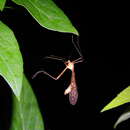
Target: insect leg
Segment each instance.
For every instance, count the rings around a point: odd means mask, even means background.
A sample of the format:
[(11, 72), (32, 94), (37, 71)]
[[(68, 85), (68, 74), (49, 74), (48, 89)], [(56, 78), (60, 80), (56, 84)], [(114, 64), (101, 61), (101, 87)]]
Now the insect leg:
[(42, 73), (49, 76), (51, 78), (55, 80), (57, 80), (62, 76), (65, 71), (66, 71), (67, 67), (56, 77), (54, 77), (45, 71), (42, 70), (35, 73), (32, 78), (35, 78), (38, 74)]

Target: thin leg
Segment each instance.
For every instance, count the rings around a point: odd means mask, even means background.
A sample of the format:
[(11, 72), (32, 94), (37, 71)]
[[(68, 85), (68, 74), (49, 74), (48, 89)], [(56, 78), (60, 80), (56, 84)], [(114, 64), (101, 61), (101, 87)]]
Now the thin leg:
[(82, 62), (84, 61), (83, 57), (79, 57), (79, 58), (73, 61), (73, 63), (77, 63)]
[[(81, 53), (81, 50), (79, 45), (79, 38), (77, 38), (77, 45), (75, 44), (73, 35), (72, 35), (72, 42), (75, 48), (75, 47), (80, 56), (82, 57), (82, 53)], [(77, 46), (78, 45), (78, 46)]]
[(65, 58), (52, 55), (44, 57), (50, 59), (60, 60), (64, 62), (65, 60)]
[(55, 80), (58, 80), (63, 74), (67, 69), (67, 67), (56, 77), (51, 76), (50, 74), (45, 71), (41, 70), (43, 71), (39, 71), (34, 74), (32, 78), (35, 78), (38, 74), (42, 73), (49, 76), (51, 78)]
[(74, 64), (82, 62), (85, 60), (83, 59), (77, 61), (73, 63), (76, 63)]
[(75, 62), (82, 59), (82, 57), (79, 57), (79, 58), (73, 61), (74, 62)]

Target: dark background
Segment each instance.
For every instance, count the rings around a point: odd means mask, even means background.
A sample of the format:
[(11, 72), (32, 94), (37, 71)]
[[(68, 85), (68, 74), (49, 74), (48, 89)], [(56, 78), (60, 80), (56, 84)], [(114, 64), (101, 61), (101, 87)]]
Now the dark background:
[[(95, 3), (89, 4), (85, 3), (86, 7), (83, 6), (80, 1), (55, 0), (56, 4), (65, 12), (79, 32), (80, 35), (79, 42), (85, 61), (86, 62), (75, 65), (76, 77), (79, 93), (79, 98), (78, 102), (75, 106), (71, 106), (68, 101), (68, 97), (63, 95), (65, 88), (69, 85), (71, 76), (70, 71), (67, 71), (61, 79), (57, 81), (55, 81), (46, 76), (41, 74), (32, 80), (31, 78), (36, 71), (43, 69), (53, 75), (58, 75), (64, 67), (64, 63), (52, 60), (45, 60), (44, 57), (52, 54), (66, 58), (70, 57), (72, 60), (78, 57), (71, 40), (72, 34), (61, 33), (48, 30), (40, 26), (30, 15), (25, 9), (10, 2), (6, 4), (15, 7), (12, 9), (6, 9), (0, 14), (2, 21), (6, 24), (13, 30), (20, 45), (20, 49), (22, 53), (24, 61), (24, 67), (25, 73), (30, 82), (35, 93), (43, 116), (46, 130), (84, 130), (96, 128), (102, 130), (106, 129), (112, 130), (115, 122), (121, 113), (128, 105), (128, 104), (122, 106), (100, 114), (100, 110), (109, 102), (122, 90), (130, 84), (129, 74), (130, 70), (129, 55), (129, 26), (127, 4), (123, 5), (122, 3)], [(2, 130), (8, 129), (10, 123), (11, 107), (11, 91), (8, 86), (1, 77), (0, 82), (0, 125)], [(128, 120), (118, 127), (117, 130), (122, 129), (128, 130), (130, 126)]]

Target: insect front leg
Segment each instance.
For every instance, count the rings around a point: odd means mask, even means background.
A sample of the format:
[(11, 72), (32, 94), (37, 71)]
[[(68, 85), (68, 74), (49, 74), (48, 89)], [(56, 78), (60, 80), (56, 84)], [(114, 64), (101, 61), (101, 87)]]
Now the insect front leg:
[(36, 77), (38, 74), (42, 73), (46, 75), (55, 80), (58, 80), (64, 73), (68, 68), (67, 67), (56, 77), (55, 77), (51, 75), (45, 71), (42, 70), (37, 72), (33, 75), (32, 79)]
[(66, 95), (70, 93), (72, 89), (71, 84), (70, 84), (68, 88), (65, 90), (64, 95)]

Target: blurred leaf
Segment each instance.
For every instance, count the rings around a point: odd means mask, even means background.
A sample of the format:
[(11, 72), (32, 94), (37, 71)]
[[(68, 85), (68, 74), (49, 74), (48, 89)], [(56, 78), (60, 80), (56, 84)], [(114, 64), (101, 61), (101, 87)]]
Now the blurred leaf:
[(24, 6), (36, 20), (40, 25), (48, 29), (57, 31), (62, 32), (74, 33), (74, 34), (78, 35), (78, 32), (77, 31), (71, 23), (71, 22), (63, 12), (60, 8), (57, 7), (55, 3), (51, 0), (11, 0), (14, 1), (16, 4)]
[(44, 130), (44, 126), (42, 118), (40, 111), (38, 107), (38, 104), (35, 96), (30, 85), (25, 76), (23, 78), (23, 86), (22, 88), (20, 101), (17, 100), (15, 96), (13, 96), (13, 114), (11, 128), (10, 130)]
[(128, 86), (128, 87), (118, 94), (117, 97), (116, 97), (107, 105), (101, 110), (101, 112), (111, 109), (124, 104), (130, 102), (130, 86)]
[(23, 63), (21, 54), (19, 48), (18, 44), (13, 33), (5, 24), (0, 21), (0, 74), (7, 82), (11, 88), (18, 99), (20, 99), (20, 94), (22, 85), (23, 71)]
[(130, 118), (130, 111), (128, 112), (126, 112), (122, 114), (121, 115), (118, 119), (114, 125), (114, 128), (118, 127), (116, 126), (118, 125), (122, 122)]
[(3, 11), (6, 1), (7, 0), (0, 0), (0, 10)]

